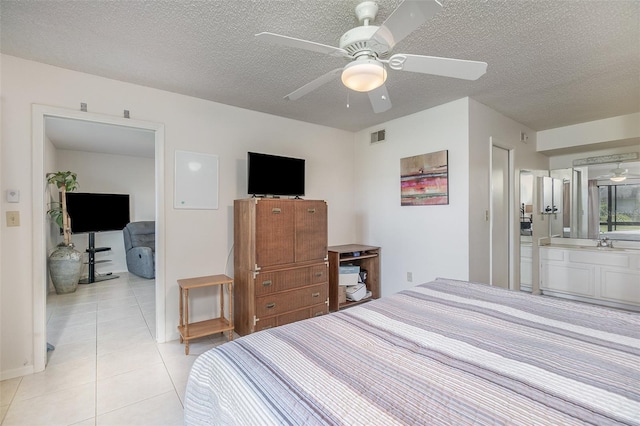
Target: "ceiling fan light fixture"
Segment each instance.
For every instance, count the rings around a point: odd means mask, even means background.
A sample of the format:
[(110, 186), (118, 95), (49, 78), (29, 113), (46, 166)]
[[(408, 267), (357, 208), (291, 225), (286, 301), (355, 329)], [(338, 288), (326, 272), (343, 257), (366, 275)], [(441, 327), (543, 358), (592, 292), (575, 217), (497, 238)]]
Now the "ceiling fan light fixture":
[(614, 176), (610, 178), (611, 181), (616, 182), (622, 182), (626, 180), (626, 176)]
[(354, 61), (346, 65), (342, 73), (341, 80), (345, 86), (355, 91), (362, 92), (367, 92), (375, 89), (381, 86), (385, 83), (387, 76), (387, 72), (382, 63), (372, 59), (363, 59)]

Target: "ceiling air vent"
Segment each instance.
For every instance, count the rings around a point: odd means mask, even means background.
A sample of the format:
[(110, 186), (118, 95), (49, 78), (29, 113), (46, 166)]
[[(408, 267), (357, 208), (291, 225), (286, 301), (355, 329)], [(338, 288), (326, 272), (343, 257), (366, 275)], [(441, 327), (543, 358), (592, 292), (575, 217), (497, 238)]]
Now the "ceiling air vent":
[(384, 142), (386, 137), (386, 130), (382, 129), (383, 130), (376, 131), (371, 133), (371, 137), (370, 142), (372, 144), (382, 142)]

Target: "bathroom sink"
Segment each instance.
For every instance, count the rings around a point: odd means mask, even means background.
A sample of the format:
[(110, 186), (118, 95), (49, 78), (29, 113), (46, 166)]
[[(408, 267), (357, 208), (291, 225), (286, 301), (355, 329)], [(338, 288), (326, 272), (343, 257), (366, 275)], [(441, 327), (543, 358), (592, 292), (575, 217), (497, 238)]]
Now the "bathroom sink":
[(598, 250), (603, 251), (625, 251), (625, 249), (623, 248), (608, 247), (592, 246), (579, 246), (579, 248), (586, 249)]

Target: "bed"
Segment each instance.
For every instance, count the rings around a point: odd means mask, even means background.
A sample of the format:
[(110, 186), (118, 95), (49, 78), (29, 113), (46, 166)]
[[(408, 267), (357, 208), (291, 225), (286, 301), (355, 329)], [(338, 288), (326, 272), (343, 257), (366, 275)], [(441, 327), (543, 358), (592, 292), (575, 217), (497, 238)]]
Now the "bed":
[(339, 312), (252, 334), (222, 345), (203, 354), (196, 360), (190, 374), (184, 401), (185, 424), (293, 425), (494, 424), (543, 425), (600, 424), (640, 424), (640, 314), (575, 302), (509, 291), (480, 284), (444, 279), (437, 279), (390, 296)]

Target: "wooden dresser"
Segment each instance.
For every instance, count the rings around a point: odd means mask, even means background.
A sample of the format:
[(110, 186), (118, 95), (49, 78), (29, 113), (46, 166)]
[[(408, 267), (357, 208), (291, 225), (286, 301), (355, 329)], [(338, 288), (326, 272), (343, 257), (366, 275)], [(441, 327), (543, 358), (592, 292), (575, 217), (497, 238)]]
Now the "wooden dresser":
[(328, 313), (327, 203), (319, 200), (252, 198), (234, 201), (234, 320), (236, 333), (242, 335)]

